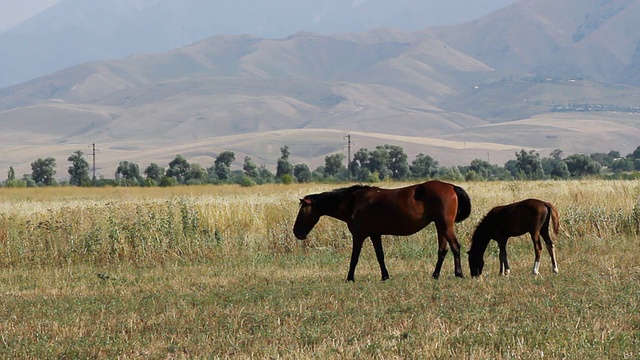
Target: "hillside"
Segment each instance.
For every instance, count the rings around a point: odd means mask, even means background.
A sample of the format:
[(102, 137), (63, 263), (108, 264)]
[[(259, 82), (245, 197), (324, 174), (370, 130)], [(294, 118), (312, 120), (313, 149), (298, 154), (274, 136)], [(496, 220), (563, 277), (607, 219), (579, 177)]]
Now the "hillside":
[(635, 23), (640, 16), (640, 0), (568, 0), (560, 2), (552, 0), (518, 1), (517, 2), (478, 20), (450, 27), (432, 28), (423, 31), (441, 39), (462, 52), (496, 69), (512, 72), (526, 72), (553, 77), (591, 78), (602, 81), (620, 82), (640, 87), (637, 76), (628, 77), (638, 67), (640, 46), (636, 43), (640, 36), (640, 27)]
[[(625, 155), (639, 145), (640, 88), (632, 80), (638, 75), (638, 47), (631, 39), (637, 33), (632, 23), (640, 1), (570, 1), (563, 8), (548, 0), (520, 1), (482, 19), (457, 26), (433, 28), (415, 32), (387, 29), (331, 35), (303, 32), (276, 39), (239, 35), (215, 36), (172, 51), (134, 55), (119, 59), (91, 62), (75, 66), (17, 85), (0, 89), (0, 127), (6, 130), (0, 136), (0, 168), (14, 166), (19, 174), (30, 172), (29, 163), (40, 157), (54, 156), (58, 161), (58, 175), (66, 175), (66, 158), (75, 150), (87, 151), (94, 142), (100, 150), (98, 166), (102, 174), (111, 178), (119, 160), (137, 161), (143, 168), (153, 161), (165, 167), (178, 153), (207, 167), (221, 150), (235, 151), (238, 167), (245, 155), (274, 169), (281, 146), (290, 145), (294, 161), (320, 165), (326, 155), (345, 149), (344, 135), (352, 134), (356, 149), (390, 143), (403, 146), (412, 160), (418, 153), (427, 153), (444, 165), (465, 165), (477, 157), (502, 165), (520, 149), (536, 149), (543, 155), (559, 147), (565, 154), (619, 151)], [(620, 73), (601, 65), (609, 60), (631, 67), (623, 82)]]
[[(456, 24), (481, 17), (516, 0), (459, 0), (454, 3), (446, 0), (360, 0), (356, 1), (338, 0), (215, 0), (58, 0), (55, 5), (0, 34), (0, 88), (30, 80), (64, 68), (90, 61), (119, 58), (135, 54), (166, 51), (219, 35), (235, 35), (248, 34), (255, 37), (279, 39), (301, 31), (329, 34), (369, 31), (378, 28), (394, 28), (410, 31), (436, 25)], [(0, 21), (5, 7), (18, 7), (13, 0), (3, 0), (11, 3), (0, 6)]]

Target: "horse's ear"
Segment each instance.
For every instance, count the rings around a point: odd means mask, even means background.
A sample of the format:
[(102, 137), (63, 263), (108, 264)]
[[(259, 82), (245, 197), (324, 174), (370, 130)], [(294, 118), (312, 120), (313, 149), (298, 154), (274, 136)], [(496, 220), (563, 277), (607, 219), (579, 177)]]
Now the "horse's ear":
[(304, 198), (306, 199), (300, 199), (300, 205), (311, 205), (311, 201), (312, 200)]

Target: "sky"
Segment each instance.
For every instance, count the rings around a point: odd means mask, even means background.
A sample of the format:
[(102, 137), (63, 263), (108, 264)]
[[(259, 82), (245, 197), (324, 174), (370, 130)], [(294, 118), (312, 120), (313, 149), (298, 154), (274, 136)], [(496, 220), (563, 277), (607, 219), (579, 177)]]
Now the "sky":
[(60, 1), (61, 0), (0, 0), (0, 32), (4, 31), (14, 26), (51, 6)]

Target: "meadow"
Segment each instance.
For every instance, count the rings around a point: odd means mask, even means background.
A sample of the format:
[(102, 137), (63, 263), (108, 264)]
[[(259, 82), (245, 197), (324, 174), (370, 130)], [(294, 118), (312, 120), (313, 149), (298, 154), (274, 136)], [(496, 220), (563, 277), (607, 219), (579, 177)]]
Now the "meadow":
[[(372, 245), (365, 243), (353, 284), (345, 282), (352, 242), (345, 223), (323, 217), (305, 242), (294, 239), (292, 231), (300, 196), (332, 189), (340, 185), (197, 186), (165, 188), (58, 188), (0, 189), (0, 358), (66, 358), (234, 358), (525, 359), (640, 359), (640, 181), (583, 180), (531, 182), (459, 182), (470, 195), (473, 208), (470, 218), (456, 225), (456, 234), (466, 250), (476, 224), (491, 207), (534, 196), (554, 203), (560, 212), (561, 234), (554, 237), (560, 272), (553, 276), (549, 256), (543, 251), (539, 276), (532, 276), (533, 252), (531, 241), (526, 235), (509, 240), (510, 276), (500, 276), (495, 241), (488, 248), (484, 273), (479, 279), (470, 279), (466, 253), (462, 255), (465, 279), (454, 278), (452, 254), (447, 255), (439, 281), (431, 279), (437, 251), (434, 225), (409, 237), (382, 237), (390, 279), (382, 283)], [(399, 187), (407, 184), (385, 183), (382, 187)]]

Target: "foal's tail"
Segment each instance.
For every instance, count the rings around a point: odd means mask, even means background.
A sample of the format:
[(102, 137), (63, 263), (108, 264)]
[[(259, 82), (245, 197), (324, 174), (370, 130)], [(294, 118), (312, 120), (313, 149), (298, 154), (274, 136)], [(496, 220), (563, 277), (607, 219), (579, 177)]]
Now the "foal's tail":
[(454, 185), (454, 190), (457, 196), (458, 200), (458, 207), (455, 222), (460, 222), (468, 218), (471, 212), (471, 202), (469, 197), (466, 191), (462, 188), (458, 186)]
[(560, 228), (559, 220), (559, 216), (557, 210), (554, 206), (554, 205), (548, 202), (545, 203), (545, 204), (549, 211), (549, 216), (551, 221), (553, 225), (553, 231), (557, 236), (559, 233), (559, 226)]

